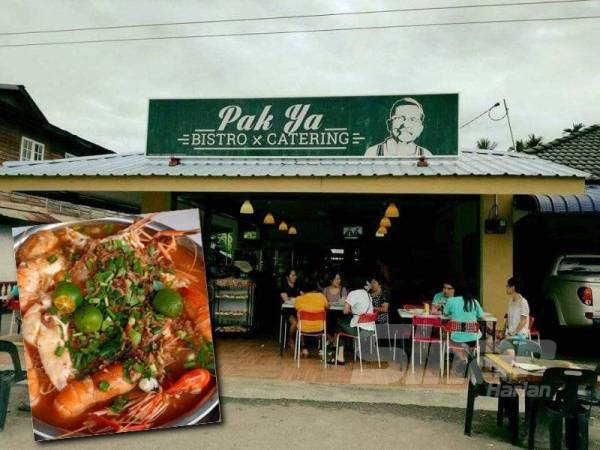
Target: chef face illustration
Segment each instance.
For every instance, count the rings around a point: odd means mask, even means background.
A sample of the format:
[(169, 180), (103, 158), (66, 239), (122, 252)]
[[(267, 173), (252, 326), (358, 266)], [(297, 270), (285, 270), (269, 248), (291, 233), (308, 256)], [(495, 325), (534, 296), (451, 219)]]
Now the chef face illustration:
[(422, 107), (416, 100), (409, 98), (404, 98), (395, 102), (390, 111), (390, 116), (388, 120), (388, 129), (392, 138), (398, 142), (407, 143), (412, 143), (420, 136), (424, 128), (423, 124), (424, 116), (424, 112)]

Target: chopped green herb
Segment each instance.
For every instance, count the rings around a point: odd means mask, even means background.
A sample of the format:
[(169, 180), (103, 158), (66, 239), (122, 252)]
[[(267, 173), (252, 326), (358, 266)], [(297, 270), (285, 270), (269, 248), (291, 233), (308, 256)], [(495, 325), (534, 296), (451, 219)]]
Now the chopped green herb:
[(54, 353), (57, 357), (61, 357), (65, 350), (65, 347), (63, 346), (57, 346)]
[(184, 364), (184, 368), (189, 369), (195, 368), (196, 366), (196, 362), (192, 360), (193, 361), (186, 361)]
[(201, 367), (213, 372), (215, 371), (214, 354), (212, 343), (208, 342), (204, 342), (200, 349), (198, 353), (198, 360), (200, 367)]
[(187, 332), (183, 330), (177, 330), (176, 333), (176, 335), (178, 338), (183, 340), (184, 339), (187, 337)]
[(140, 343), (142, 336), (142, 334), (138, 331), (134, 329), (130, 329), (128, 333), (128, 335), (130, 339), (133, 346), (136, 347)]
[(54, 263), (58, 260), (58, 256), (56, 255), (49, 255), (47, 259), (49, 263), (53, 264)]
[(107, 380), (102, 380), (98, 383), (98, 387), (102, 392), (106, 392), (109, 390), (110, 386), (109, 382), (105, 381)]
[(125, 396), (120, 396), (111, 404), (110, 409), (115, 413), (119, 413), (124, 409), (128, 402), (128, 398)]
[(129, 373), (131, 368), (134, 363), (134, 359), (127, 359), (123, 365), (124, 371), (123, 369), (125, 379), (129, 384), (133, 384), (133, 382), (130, 377), (130, 373)]

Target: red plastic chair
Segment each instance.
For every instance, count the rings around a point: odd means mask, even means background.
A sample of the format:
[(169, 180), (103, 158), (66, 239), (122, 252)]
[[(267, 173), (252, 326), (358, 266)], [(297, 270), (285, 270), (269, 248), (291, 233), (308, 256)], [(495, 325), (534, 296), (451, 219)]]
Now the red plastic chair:
[[(314, 337), (322, 339), (323, 351), (323, 361), (326, 368), (327, 366), (327, 344), (326, 321), (326, 311), (311, 312), (302, 310), (298, 310), (298, 323), (296, 333), (296, 339), (294, 353), (294, 358), (297, 359), (297, 367), (300, 368), (300, 350), (301, 338), (302, 336), (309, 337)], [(323, 325), (322, 330), (315, 332), (306, 332), (302, 331), (302, 321), (322, 321)]]
[(537, 341), (539, 345), (541, 342), (540, 333), (538, 329), (534, 326), (535, 322), (535, 318), (531, 316), (529, 316), (529, 338), (531, 339), (535, 336), (537, 337)]
[(412, 320), (412, 342), (411, 359), (412, 373), (414, 374), (415, 343), (419, 343), (419, 364), (422, 364), (422, 344), (428, 344), (428, 356), (432, 344), (438, 344), (440, 348), (440, 368), (441, 376), (443, 376), (443, 361), (442, 357), (443, 349), (442, 333), (441, 332), (443, 325), (440, 317), (422, 316), (415, 316)]
[[(480, 333), (480, 324), (477, 322), (462, 322), (449, 320), (445, 325), (444, 328), (446, 335), (446, 340), (445, 349), (447, 382), (449, 382), (450, 371), (449, 362), (450, 358), (449, 356), (451, 350), (458, 351), (462, 351), (464, 346), (451, 340), (451, 332), (461, 332)], [(476, 349), (477, 361), (479, 364), (480, 354), (480, 348), (479, 339), (476, 339)]]
[[(378, 363), (378, 367), (381, 368), (376, 322), (378, 317), (378, 312), (371, 313), (367, 313), (359, 315), (357, 325), (361, 324), (373, 324), (374, 328), (374, 332), (370, 336), (372, 345), (372, 341), (374, 338)], [(355, 360), (357, 347), (361, 373), (363, 371), (362, 356), (362, 351), (360, 333), (361, 327), (357, 326), (357, 335), (341, 332), (336, 333), (336, 354), (335, 363), (337, 366), (337, 357), (340, 337), (346, 337), (357, 341), (357, 345), (355, 345)]]

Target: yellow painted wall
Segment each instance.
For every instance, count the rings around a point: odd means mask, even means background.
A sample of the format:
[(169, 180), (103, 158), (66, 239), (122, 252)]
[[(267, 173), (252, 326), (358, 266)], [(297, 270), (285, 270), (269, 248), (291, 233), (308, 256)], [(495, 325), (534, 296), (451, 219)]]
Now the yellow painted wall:
[(142, 202), (141, 209), (142, 213), (146, 213), (167, 211), (171, 210), (172, 204), (172, 194), (169, 192), (142, 192)]
[(528, 194), (547, 193), (571, 194), (584, 193), (584, 178), (486, 176), (455, 176), (347, 177), (173, 177), (166, 176), (96, 177), (60, 177), (2, 176), (0, 180), (0, 191), (68, 191), (179, 192), (244, 192), (337, 193), (432, 194)]
[(490, 312), (498, 318), (498, 327), (502, 326), (504, 315), (506, 311), (508, 298), (506, 294), (506, 282), (513, 274), (513, 222), (512, 218), (513, 210), (512, 203), (513, 195), (498, 195), (499, 216), (507, 220), (507, 230), (505, 234), (484, 234), (484, 221), (489, 217), (494, 201), (494, 195), (482, 195), (480, 199), (481, 209), (480, 208), (481, 257), (480, 267), (481, 271), (481, 298), (483, 308), (486, 312)]

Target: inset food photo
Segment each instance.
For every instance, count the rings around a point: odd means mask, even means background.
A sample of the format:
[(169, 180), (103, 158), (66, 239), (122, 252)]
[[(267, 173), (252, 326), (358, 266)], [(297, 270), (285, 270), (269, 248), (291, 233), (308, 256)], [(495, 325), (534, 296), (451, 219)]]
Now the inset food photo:
[(221, 421), (202, 243), (197, 209), (136, 216), (125, 216), (13, 229), (19, 296), (34, 436), (36, 440), (43, 440), (174, 427)]

